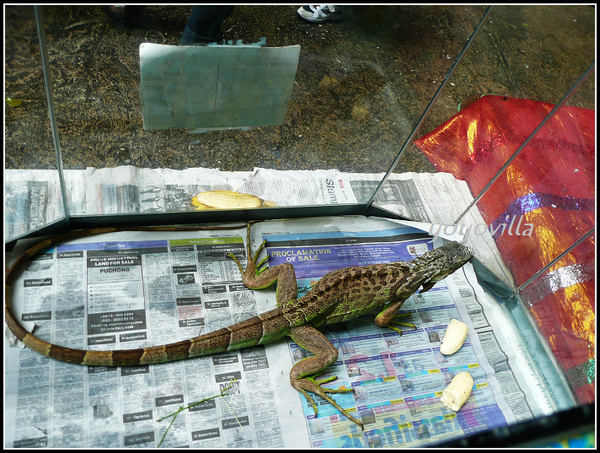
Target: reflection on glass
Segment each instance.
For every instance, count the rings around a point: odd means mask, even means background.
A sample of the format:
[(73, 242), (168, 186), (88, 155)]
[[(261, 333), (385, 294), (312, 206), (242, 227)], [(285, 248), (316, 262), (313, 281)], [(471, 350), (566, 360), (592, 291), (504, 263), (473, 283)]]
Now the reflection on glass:
[[(428, 120), (423, 126), (421, 136), (429, 132), (484, 95), (497, 95), (556, 104), (589, 66), (595, 57), (593, 9), (588, 7), (570, 6), (512, 5), (508, 6), (494, 6), (483, 31), (468, 51)], [(582, 96), (587, 99), (581, 107), (594, 108), (593, 85), (587, 94)]]
[[(488, 239), (492, 237), (513, 277), (516, 287), (522, 284), (566, 249), (594, 225), (595, 184), (594, 173), (595, 111), (565, 105), (540, 130), (504, 171), (496, 175), (507, 159), (512, 156), (531, 131), (545, 118), (553, 106), (545, 103), (492, 96), (486, 96), (471, 107), (462, 117), (463, 121), (448, 124), (421, 143), (427, 151), (436, 148), (428, 142), (441, 143), (455, 151), (453, 157), (432, 155), (443, 168), (450, 168), (455, 177), (466, 181), (472, 193), (478, 193), (494, 177), (498, 177), (478, 201), (458, 223), (470, 225), (471, 240)], [(448, 223), (456, 222), (457, 216)]]
[[(594, 297), (594, 236), (588, 237), (595, 224), (595, 111), (581, 106), (589, 104), (589, 96), (594, 90), (594, 78), (588, 77), (578, 88), (577, 93), (545, 123), (517, 156), (506, 166), (507, 161), (553, 108), (554, 104), (505, 96), (485, 96), (466, 108), (454, 119), (445, 123), (416, 143), (441, 168), (466, 181), (472, 194), (478, 194), (486, 186), (486, 191), (466, 214), (457, 218), (465, 240), (475, 248), (479, 259), (500, 281), (499, 285), (509, 289), (522, 288), (520, 295), (554, 354), (578, 402), (582, 404), (594, 401), (593, 371), (595, 362), (595, 338), (591, 332), (595, 330)], [(557, 263), (552, 263), (582, 238), (586, 239)], [(441, 150), (453, 151), (435, 154)]]
[(581, 243), (549, 269), (533, 281), (519, 293), (520, 298), (529, 310), (542, 334), (548, 343), (562, 370), (579, 404), (591, 403), (595, 401), (595, 324), (595, 234)]
[[(587, 7), (555, 6), (494, 6), (485, 26), (465, 55), (463, 59), (416, 136), (422, 138), (451, 120), (456, 124), (464, 120), (463, 115), (469, 116), (469, 120), (479, 120), (483, 128), (487, 123), (492, 128), (497, 127), (497, 121), (522, 125), (523, 119), (515, 115), (509, 119), (499, 114), (497, 119), (490, 110), (471, 113), (469, 107), (483, 96), (488, 95), (550, 103), (557, 103), (588, 68), (594, 59), (594, 34), (593, 9)], [(489, 167), (481, 164), (482, 160), (474, 161), (468, 177), (461, 173), (459, 158), (455, 159), (456, 149), (452, 130), (448, 129), (447, 135), (438, 135), (439, 143), (417, 141), (407, 150), (394, 171), (398, 173), (413, 170), (409, 153), (425, 155), (436, 171), (450, 172), (460, 179), (468, 179), (474, 197), (488, 181), (481, 173), (487, 174)], [(576, 106), (594, 109), (594, 83), (587, 83), (578, 89)], [(475, 143), (473, 132), (465, 126), (461, 142), (473, 148), (471, 152), (478, 152), (477, 146), (490, 157), (490, 144)], [(474, 177), (485, 183), (475, 185), (469, 180)], [(538, 124), (531, 124), (529, 132), (533, 131)], [(548, 24), (563, 24), (559, 29)]]

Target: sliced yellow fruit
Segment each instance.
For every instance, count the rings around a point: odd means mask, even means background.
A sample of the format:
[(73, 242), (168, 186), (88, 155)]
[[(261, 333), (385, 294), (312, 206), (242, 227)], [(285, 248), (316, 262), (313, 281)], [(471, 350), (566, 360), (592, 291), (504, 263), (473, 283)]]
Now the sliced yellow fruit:
[(446, 329), (442, 343), (440, 347), (440, 352), (445, 355), (449, 355), (458, 351), (463, 344), (467, 336), (468, 331), (468, 327), (466, 324), (455, 319), (452, 319), (448, 325), (447, 329)]
[(468, 399), (470, 397), (474, 382), (472, 376), (467, 372), (462, 372), (453, 377), (451, 382), (442, 392), (442, 396), (440, 400), (444, 405), (454, 411), (458, 411)]
[(232, 191), (206, 191), (198, 194), (192, 198), (191, 204), (201, 210), (208, 209), (243, 209), (263, 207), (276, 206), (275, 202), (269, 201), (265, 201), (260, 198), (253, 195), (234, 192)]

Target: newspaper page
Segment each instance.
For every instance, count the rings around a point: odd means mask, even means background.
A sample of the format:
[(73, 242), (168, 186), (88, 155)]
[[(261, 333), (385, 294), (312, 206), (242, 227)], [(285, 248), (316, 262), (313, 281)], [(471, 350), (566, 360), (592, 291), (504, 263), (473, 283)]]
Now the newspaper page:
[[(307, 353), (289, 341), (160, 365), (115, 368), (83, 367), (48, 359), (28, 349), (6, 347), (5, 431), (7, 447), (128, 447), (183, 446), (207, 448), (421, 446), (531, 417), (532, 411), (516, 379), (505, 376), (519, 373), (504, 362), (502, 386), (493, 365), (504, 352), (494, 339), (481, 341), (469, 312), (479, 288), (469, 264), (426, 293), (413, 295), (400, 310), (417, 329), (406, 328), (403, 335), (374, 326), (370, 316), (324, 331), (340, 352), (337, 363), (326, 370), (323, 377), (338, 376), (330, 387), (346, 386), (355, 392), (334, 396), (338, 403), (360, 417), (365, 425), (365, 432), (318, 398), (319, 416), (289, 384), (289, 369)], [(14, 300), (23, 300), (18, 319), (35, 324), (35, 335), (60, 345), (84, 349), (125, 349), (161, 345), (215, 330), (271, 309), (276, 305), (274, 290), (250, 291), (241, 282), (239, 271), (227, 254), (245, 257), (244, 229), (231, 231), (166, 232), (147, 234), (123, 232), (75, 241), (37, 255), (12, 289)], [(333, 268), (413, 258), (432, 248), (431, 239), (423, 230), (396, 226), (387, 220), (354, 219), (314, 219), (267, 222), (255, 225), (253, 248), (266, 237), (271, 266), (292, 260), (301, 287), (306, 287)], [(444, 408), (438, 399), (451, 376), (465, 369), (471, 371), (476, 384), (470, 401), (457, 414)], [(449, 319), (463, 319), (471, 328), (468, 340), (459, 353), (449, 357), (439, 355), (439, 346)], [(188, 405), (218, 394), (233, 382), (226, 396), (208, 400), (179, 413), (174, 423), (160, 419)]]
[(39, 228), (58, 219), (65, 217), (57, 171), (47, 170), (4, 170), (4, 234), (7, 241)]
[[(283, 345), (272, 347), (260, 346), (162, 365), (123, 367), (84, 367), (48, 359), (28, 349), (6, 347), (5, 431), (7, 447), (95, 448), (156, 447), (169, 426), (169, 431), (162, 441), (162, 447), (245, 448), (281, 447), (302, 444), (301, 435), (288, 428), (285, 410), (293, 410), (298, 401), (280, 401), (274, 390), (282, 386), (281, 370), (292, 365)], [(67, 347), (92, 350), (127, 349), (163, 345), (222, 328), (259, 314), (271, 307), (258, 306), (253, 292), (244, 286), (235, 263), (226, 257), (230, 252), (246, 260), (241, 228), (234, 236), (222, 231), (215, 235), (207, 232), (140, 235), (119, 234), (62, 244), (35, 257), (13, 288), (13, 299), (24, 301), (17, 315), (21, 321), (35, 324), (35, 334), (45, 340)], [(174, 423), (160, 419), (184, 407), (220, 393), (231, 385), (225, 396), (208, 400), (179, 413)]]

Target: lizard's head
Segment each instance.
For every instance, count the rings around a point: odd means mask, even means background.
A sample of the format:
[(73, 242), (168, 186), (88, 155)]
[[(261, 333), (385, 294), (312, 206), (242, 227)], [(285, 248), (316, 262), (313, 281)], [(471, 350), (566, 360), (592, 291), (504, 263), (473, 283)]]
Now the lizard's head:
[(453, 241), (426, 253), (416, 260), (424, 267), (424, 279), (422, 282), (423, 288), (421, 292), (425, 292), (435, 285), (435, 284), (454, 272), (470, 260), (473, 256), (472, 251), (464, 245)]

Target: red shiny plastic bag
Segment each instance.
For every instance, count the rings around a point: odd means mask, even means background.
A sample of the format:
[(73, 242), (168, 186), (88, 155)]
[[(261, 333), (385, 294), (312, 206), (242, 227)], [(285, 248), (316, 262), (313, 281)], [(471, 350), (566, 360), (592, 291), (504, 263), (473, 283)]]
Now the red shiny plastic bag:
[[(522, 284), (595, 226), (595, 114), (593, 110), (563, 106), (511, 163), (479, 201), (477, 207), (494, 236), (498, 248), (517, 285)], [(563, 370), (579, 402), (584, 403), (595, 401), (595, 239), (592, 235), (521, 292), (521, 299), (525, 302)], [(554, 104), (491, 95), (482, 97), (430, 133), (415, 142), (439, 171), (452, 173), (455, 177), (466, 181), (473, 195), (477, 195), (552, 109)]]

